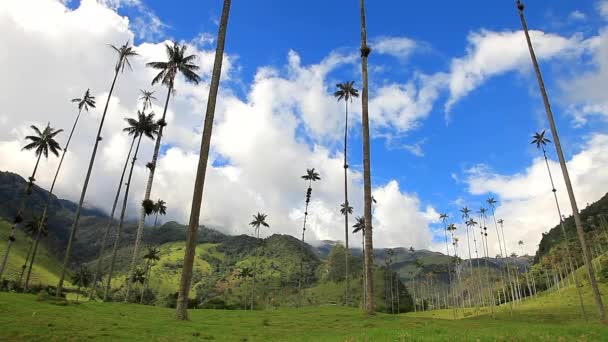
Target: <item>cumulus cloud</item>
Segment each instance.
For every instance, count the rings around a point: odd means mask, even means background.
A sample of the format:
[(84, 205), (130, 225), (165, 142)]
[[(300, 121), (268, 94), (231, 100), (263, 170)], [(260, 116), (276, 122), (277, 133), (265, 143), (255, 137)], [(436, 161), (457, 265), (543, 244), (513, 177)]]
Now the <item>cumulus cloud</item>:
[[(449, 98), (445, 105), (445, 109), (448, 113), (456, 103), (489, 78), (511, 71), (526, 70), (530, 67), (530, 58), (523, 31), (508, 31), (498, 32), (483, 30), (469, 34), (467, 53), (464, 57), (453, 59), (451, 63), (449, 81)], [(531, 29), (530, 34), (538, 58), (542, 60), (579, 54), (587, 47), (586, 42), (578, 35), (568, 38), (553, 34)]]
[[(541, 233), (557, 225), (559, 221), (544, 159), (540, 155), (522, 172), (510, 175), (506, 175), (494, 172), (487, 166), (480, 166), (470, 169), (466, 180), (471, 194), (476, 195), (496, 194), (499, 203), (496, 212), (497, 217), (505, 220), (505, 231), (509, 251), (520, 251), (516, 243), (520, 240), (526, 241), (526, 252), (533, 254), (541, 237)], [(595, 134), (586, 139), (587, 143), (581, 151), (573, 156), (567, 163), (579, 209), (584, 208), (585, 204), (594, 202), (601, 198), (606, 192), (607, 188), (600, 185), (608, 184), (608, 175), (605, 171), (608, 166), (608, 156), (605, 152), (608, 148), (608, 135), (602, 134)], [(561, 210), (564, 215), (571, 215), (571, 209), (558, 161), (550, 161), (549, 165), (554, 178)], [(496, 253), (498, 249), (498, 242), (490, 236), (490, 248)], [(549, 154), (553, 154), (550, 148)]]
[(382, 54), (390, 55), (399, 59), (404, 60), (408, 58), (416, 49), (421, 47), (420, 43), (406, 37), (402, 37), (382, 36), (373, 41), (371, 45), (375, 52)]
[(575, 10), (568, 15), (568, 19), (574, 21), (583, 21), (587, 19), (586, 15), (582, 12), (578, 10)]
[[(328, 74), (339, 66), (356, 61), (357, 57), (331, 53), (316, 64), (303, 64), (298, 53), (290, 51), (284, 69), (260, 66), (243, 99), (230, 90), (238, 57), (229, 53), (225, 58), (203, 206), (201, 222), (232, 234), (249, 233), (250, 214), (260, 211), (267, 212), (271, 229), (261, 232), (265, 235), (277, 232), (300, 236), (306, 185), (300, 178), (307, 168), (316, 167), (323, 180), (314, 184), (307, 240), (329, 239), (343, 240), (344, 229), (338, 206), (343, 200), (342, 155), (329, 147), (342, 130), (343, 108), (331, 95), (331, 86), (327, 84)], [(76, 112), (69, 99), (80, 96), (89, 87), (97, 98), (98, 108), (84, 115), (75, 134), (56, 189), (57, 196), (74, 200), (79, 196), (94, 137), (113, 72), (115, 57), (107, 43), (120, 44), (132, 40), (138, 34), (134, 22), (117, 14), (115, 9), (124, 5), (138, 6), (139, 1), (107, 1), (83, 0), (77, 9), (70, 10), (60, 1), (40, 0), (35, 8), (16, 0), (9, 0), (0, 4), (0, 45), (13, 53), (0, 55), (4, 71), (0, 91), (11, 95), (0, 98), (0, 168), (28, 176), (35, 161), (33, 156), (19, 150), (30, 124), (44, 125), (50, 119), (55, 127), (70, 127)], [(189, 215), (202, 124), (214, 51), (207, 46), (208, 36), (202, 36), (189, 52), (197, 55), (203, 82), (196, 86), (178, 78), (167, 116), (166, 133), (151, 198), (164, 198), (169, 208), (167, 218), (185, 222)], [(120, 75), (109, 105), (103, 137), (86, 200), (87, 205), (109, 210), (130, 140), (121, 133), (125, 117), (133, 116), (138, 108), (139, 88), (153, 89), (159, 101), (152, 106), (157, 115), (161, 114), (166, 88), (148, 86), (156, 72), (145, 67), (146, 62), (166, 59), (163, 43), (149, 43), (145, 40), (134, 47), (140, 55), (132, 59), (133, 70)], [(428, 226), (433, 207), (422, 206), (417, 196), (401, 191), (396, 181), (377, 188), (378, 235), (375, 240), (378, 247), (411, 244), (422, 248), (428, 241)], [(128, 214), (132, 219), (141, 200), (147, 176), (145, 164), (152, 155), (153, 142), (147, 140), (142, 147), (134, 174)], [(405, 130), (416, 126), (415, 122), (425, 117), (414, 112), (422, 105), (394, 104), (396, 114), (385, 108), (378, 118), (383, 126), (392, 123)], [(358, 213), (362, 207), (361, 173), (351, 169), (349, 174), (352, 205)], [(394, 84), (396, 93), (407, 93), (426, 106), (433, 91)], [(37, 180), (39, 185), (48, 188), (58, 160), (52, 158), (42, 163)], [(35, 102), (28, 98), (35, 93)], [(384, 96), (382, 91), (373, 96)]]

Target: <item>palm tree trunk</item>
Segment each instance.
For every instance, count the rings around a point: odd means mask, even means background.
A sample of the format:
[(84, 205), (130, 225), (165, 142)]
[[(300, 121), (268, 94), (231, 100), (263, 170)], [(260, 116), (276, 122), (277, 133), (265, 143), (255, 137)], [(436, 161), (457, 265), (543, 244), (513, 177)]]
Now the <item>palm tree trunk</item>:
[(119, 71), (119, 68), (115, 68), (115, 73), (107, 99), (99, 126), (87, 172), (78, 205), (75, 214), (74, 220), (71, 229), (67, 247), (66, 249), (61, 273), (57, 287), (56, 296), (60, 297), (65, 277), (67, 270), (73, 244), (77, 231), (82, 208), (84, 202), (96, 155), (99, 143), (102, 139), (101, 134), (105, 120), (110, 99), (113, 92)]
[[(451, 266), (451, 260), (450, 256), (448, 240), (447, 231), (447, 224), (444, 220), (444, 232), (446, 248), (446, 254), (448, 257), (447, 267), (448, 271), (448, 289), (452, 289), (452, 278), (450, 264)], [(453, 312), (454, 318), (455, 320), (457, 315), (456, 310), (456, 305), (457, 304), (453, 303)], [(446, 309), (447, 307), (447, 301), (446, 303)]]
[(370, 149), (369, 117), (368, 108), (368, 57), (371, 51), (367, 44), (365, 13), (364, 0), (360, 0), (361, 34), (361, 48), (362, 80), (362, 118), (363, 140), (364, 200), (364, 211), (366, 235), (365, 236), (366, 242), (365, 251), (367, 282), (366, 287), (367, 295), (366, 312), (373, 315), (375, 310), (373, 291), (373, 243), (371, 197), (371, 172)]
[(89, 293), (89, 298), (91, 298), (97, 286), (97, 283), (101, 274), (102, 264), (102, 260), (104, 253), (108, 236), (112, 226), (114, 220), (114, 216), (118, 201), (119, 201), (121, 189), (123, 184), (125, 174), (135, 141), (135, 138), (133, 138), (123, 168), (117, 189), (115, 197), (109, 218), (100, 243), (100, 248), (96, 264), (91, 290)]
[(348, 166), (347, 149), (348, 116), (348, 101), (349, 100), (345, 99), (345, 122), (344, 145), (344, 185), (345, 207), (345, 241), (345, 280), (346, 284), (345, 303), (348, 307), (350, 303), (350, 290), (349, 267), (349, 236), (348, 211), (349, 205), (348, 196), (347, 173)]
[[(495, 304), (495, 300), (493, 294), (493, 289), (490, 284), (489, 272), (488, 261), (489, 255), (489, 251), (487, 237), (485, 234), (482, 237), (482, 241), (483, 241), (485, 237), (485, 252), (486, 256), (485, 260), (486, 272), (486, 281), (488, 285), (490, 304), (492, 316), (493, 320), (495, 317), (494, 308)], [(485, 228), (485, 223), (484, 226)], [(512, 310), (511, 313), (512, 315)]]
[[(114, 267), (122, 230), (128, 201), (128, 197), (135, 163), (137, 159), (138, 152), (143, 134), (139, 134), (139, 137), (134, 136), (134, 140), (138, 138), (137, 144), (133, 156), (129, 173), (126, 184), (121, 213), (116, 233), (116, 237), (114, 242), (110, 265), (103, 300), (107, 301), (111, 287), (111, 283), (113, 272)], [(131, 274), (129, 272), (127, 282), (130, 283), (131, 281)], [(125, 302), (127, 302), (129, 297), (125, 295)]]
[[(173, 80), (171, 80), (167, 93), (162, 117), (160, 121), (158, 133), (156, 139), (152, 160), (149, 167), (149, 173), (143, 202), (147, 201), (150, 199), (154, 176), (159, 154), (163, 132), (166, 125), (166, 117), (170, 96), (173, 90)], [(140, 206), (140, 214), (136, 236), (134, 244), (133, 254), (129, 272), (129, 277), (134, 273), (137, 262), (137, 255), (143, 234), (145, 223), (145, 218), (146, 214), (143, 205)], [(131, 282), (127, 282), (126, 299), (129, 295), (131, 290)]]
[(139, 303), (142, 304), (143, 302), (144, 295), (147, 288), (147, 285), (149, 281), (149, 278), (150, 260), (147, 260), (146, 262), (145, 273), (145, 277), (141, 292), (140, 301)]
[(231, 0), (224, 0), (222, 14), (220, 22), (214, 63), (205, 119), (204, 127), (194, 188), (192, 206), (187, 236), (184, 265), (180, 282), (179, 292), (177, 304), (177, 319), (182, 320), (187, 320), (188, 295), (191, 283), (193, 263), (195, 254), (197, 230), (199, 222), (201, 205), (211, 138), (215, 108), (221, 73), (222, 62)]
[[(500, 233), (498, 229), (498, 226), (495, 214), (494, 206), (491, 206), (492, 214), (498, 241), (499, 243), (499, 247), (500, 251), (501, 259), (506, 262), (507, 275), (508, 283), (507, 288), (510, 292), (511, 297), (509, 301), (510, 309), (512, 314), (512, 303), (514, 299), (514, 293), (512, 285), (511, 275), (509, 265), (508, 255), (506, 249), (506, 241), (504, 241), (504, 230), (503, 233), (503, 240), (501, 243)], [(503, 252), (503, 241), (504, 243), (504, 255)]]
[[(79, 109), (78, 113), (71, 130), (67, 141), (65, 145), (50, 188), (47, 196), (47, 200), (44, 207), (43, 212), (37, 231), (36, 237), (34, 241), (34, 246), (33, 250), (29, 264), (28, 272), (24, 286), (24, 292), (27, 291), (31, 272), (34, 262), (41, 233), (45, 224), (47, 215), (48, 215), (48, 210), (56, 182), (66, 153), (67, 153), (70, 142), (80, 117), (82, 109)], [(28, 263), (29, 257), (26, 261), (26, 265)]]
[(554, 141), (567, 190), (572, 208), (572, 214), (574, 218), (579, 240), (582, 248), (583, 256), (599, 315), (600, 320), (605, 320), (606, 316), (604, 307), (593, 268), (580, 216), (572, 186), (555, 123), (542, 76), (533, 48), (529, 34), (523, 11), (525, 7), (518, 0), (518, 8), (527, 43), (543, 100)]
[(22, 269), (20, 274), (18, 284), (21, 285), (25, 271), (27, 267), (27, 264), (31, 255), (32, 249), (33, 251), (34, 241), (32, 240), (30, 242), (26, 256), (26, 258), (23, 265), (22, 264)]
[(20, 205), (10, 232), (6, 250), (4, 254), (3, 260), (0, 269), (0, 279), (1, 279), (7, 263), (10, 250), (12, 245), (15, 240), (16, 231), (22, 222), (23, 220), (23, 212), (25, 208), (26, 203), (32, 191), (33, 184), (37, 170), (42, 154), (41, 152), (38, 156), (33, 173), (28, 182), (25, 193), (21, 200)]
[[(544, 147), (542, 147), (542, 150), (550, 181), (553, 195), (555, 201), (562, 234), (564, 240), (569, 264), (571, 269), (575, 269), (572, 264), (572, 253), (571, 253), (567, 235), (562, 217), (561, 211), (556, 193), (556, 189), (554, 183), (551, 171), (549, 166), (548, 159), (546, 151)], [(582, 291), (579, 285), (578, 277), (576, 276), (576, 272), (572, 273), (574, 279), (577, 290), (577, 294), (579, 299), (579, 303), (583, 317), (587, 320), (586, 310), (585, 309), (582, 296)]]
[(303, 269), (304, 246), (305, 236), (306, 225), (308, 213), (308, 209), (310, 197), (308, 197), (308, 194), (311, 194), (312, 188), (311, 189), (312, 181), (313, 180), (309, 180), (309, 185), (307, 189), (307, 195), (305, 207), (305, 213), (303, 223), (302, 235), (301, 242), (302, 242), (301, 246), (302, 256), (300, 262), (300, 273), (298, 283), (298, 306), (301, 305), (301, 295), (303, 279), (304, 276)]
[[(253, 311), (254, 309), (255, 288), (255, 284), (257, 269), (257, 259), (258, 255), (257, 254), (254, 258), (254, 262), (252, 280), (252, 284), (251, 303), (250, 310)], [(256, 239), (259, 239), (259, 227), (255, 229)]]
[(365, 232), (363, 228), (362, 233), (362, 248), (361, 252), (362, 268), (363, 266), (362, 273), (362, 277), (363, 281), (362, 285), (362, 296), (363, 308), (367, 307), (366, 306), (367, 300), (367, 276), (366, 269), (365, 248)]

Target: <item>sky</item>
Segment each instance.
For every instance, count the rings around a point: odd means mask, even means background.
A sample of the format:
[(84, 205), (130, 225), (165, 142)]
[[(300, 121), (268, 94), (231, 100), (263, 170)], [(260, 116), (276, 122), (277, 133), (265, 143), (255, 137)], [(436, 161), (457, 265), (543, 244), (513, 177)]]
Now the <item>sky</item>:
[[(384, 248), (401, 246), (445, 251), (444, 230), (438, 213), (447, 213), (458, 228), (461, 255), (465, 254), (466, 233), (459, 210), (465, 205), (477, 212), (489, 196), (497, 199), (496, 218), (503, 218), (508, 252), (534, 253), (542, 233), (559, 223), (542, 154), (530, 143), (533, 132), (549, 129), (514, 1), (492, 2), (472, 0), (466, 3), (433, 0), (420, 2), (367, 1), (368, 40), (372, 50), (369, 61), (372, 178), (374, 198), (374, 247)], [(166, 200), (169, 211), (163, 220), (188, 221), (194, 180), (222, 2), (218, 0), (70, 0), (7, 0), (0, 2), (0, 62), (3, 66), (0, 103), (0, 169), (29, 177), (35, 162), (34, 154), (20, 151), (31, 124), (69, 129), (77, 112), (70, 99), (81, 96), (88, 87), (99, 104), (79, 122), (56, 189), (57, 196), (75, 201), (79, 196), (94, 138), (113, 73), (115, 56), (108, 44), (134, 43), (139, 56), (131, 60), (133, 68), (120, 75), (110, 102), (103, 137), (85, 205), (110, 210), (130, 140), (121, 132), (125, 118), (136, 114), (140, 89), (154, 90), (158, 100), (152, 108), (160, 116), (166, 88), (149, 85), (155, 73), (144, 65), (149, 61), (165, 61), (164, 44), (174, 41), (188, 45), (188, 52), (197, 55), (202, 82), (196, 86), (179, 77), (168, 111), (168, 122), (151, 198)], [(260, 233), (301, 235), (306, 184), (301, 178), (307, 168), (316, 168), (322, 179), (314, 184), (306, 240), (344, 240), (344, 222), (338, 208), (343, 201), (343, 163), (344, 105), (333, 98), (336, 83), (352, 80), (361, 89), (359, 48), (360, 30), (358, 1), (340, 2), (321, 1), (235, 0), (232, 4), (202, 212), (201, 223), (230, 234), (252, 234), (251, 215), (264, 211), (271, 226)], [(579, 207), (600, 199), (608, 190), (608, 92), (608, 1), (526, 1), (526, 18), (547, 86)], [(363, 214), (361, 114), (360, 98), (349, 104), (349, 200), (356, 216)], [(153, 141), (144, 141), (135, 170), (127, 218), (135, 219), (148, 174), (144, 164), (152, 157)], [(569, 216), (571, 211), (553, 144), (547, 147), (562, 211)], [(36, 183), (48, 189), (58, 160), (42, 161)], [(488, 221), (490, 255), (500, 252), (491, 215)], [(350, 236), (351, 244), (360, 246), (360, 236)], [(62, 144), (67, 137), (65, 133), (58, 138)]]

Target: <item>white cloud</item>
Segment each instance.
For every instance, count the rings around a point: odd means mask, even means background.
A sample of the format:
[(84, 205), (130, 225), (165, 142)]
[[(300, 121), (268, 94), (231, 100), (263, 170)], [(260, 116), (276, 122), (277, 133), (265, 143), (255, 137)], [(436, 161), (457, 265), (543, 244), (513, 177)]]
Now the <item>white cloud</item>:
[(398, 37), (382, 36), (373, 41), (371, 45), (374, 51), (381, 54), (386, 54), (404, 60), (408, 58), (415, 50), (416, 48), (420, 48), (420, 44), (413, 40), (405, 37)]
[[(483, 30), (478, 32), (471, 33), (468, 38), (469, 45), (465, 57), (453, 59), (451, 64), (449, 82), (449, 98), (445, 105), (446, 112), (450, 112), (452, 106), (489, 78), (511, 71), (526, 70), (531, 67), (530, 58), (523, 31), (510, 31), (496, 32)], [(576, 35), (570, 38), (565, 38), (555, 34), (546, 33), (541, 31), (531, 30), (530, 35), (538, 58), (542, 60), (562, 56), (575, 55), (584, 50), (587, 46), (580, 36)]]
[(600, 14), (604, 19), (608, 20), (608, 1), (600, 1), (597, 6)]
[(569, 20), (576, 21), (583, 21), (587, 19), (586, 15), (582, 12), (578, 10), (575, 10), (568, 15)]
[[(478, 167), (470, 170), (467, 181), (470, 193), (475, 195), (494, 194), (498, 196), (499, 204), (496, 210), (497, 218), (505, 219), (505, 232), (509, 251), (520, 251), (517, 242), (522, 239), (526, 244), (526, 252), (533, 254), (541, 237), (541, 233), (547, 231), (556, 225), (559, 221), (544, 159), (539, 155), (523, 172), (511, 175), (503, 175), (495, 173), (487, 167)], [(601, 198), (608, 189), (602, 185), (608, 184), (608, 175), (605, 171), (608, 166), (608, 156), (605, 152), (608, 148), (608, 135), (602, 134), (595, 134), (587, 139), (588, 143), (582, 151), (574, 155), (567, 163), (579, 209), (584, 208), (585, 204), (594, 202)], [(556, 161), (550, 161), (550, 166), (556, 186), (560, 207), (563, 214), (570, 215), (572, 211), (559, 165)], [(495, 254), (498, 250), (498, 245), (494, 238), (490, 236), (490, 246)], [(552, 148), (548, 153), (553, 154)]]
[[(277, 232), (300, 236), (306, 184), (300, 178), (306, 168), (317, 167), (323, 180), (314, 185), (307, 239), (343, 239), (343, 225), (338, 206), (343, 200), (342, 156), (322, 144), (339, 136), (343, 126), (343, 107), (331, 95), (332, 91), (326, 80), (328, 73), (342, 65), (355, 62), (358, 57), (331, 53), (317, 64), (303, 65), (298, 54), (291, 51), (285, 69), (260, 67), (244, 99), (235, 96), (229, 86), (234, 73), (236, 56), (228, 54), (225, 59), (202, 212), (202, 222), (230, 233), (248, 233), (251, 213), (266, 211), (271, 228), (265, 234)], [(0, 91), (5, 95), (0, 100), (0, 167), (29, 177), (34, 161), (33, 155), (19, 151), (29, 124), (44, 125), (50, 117), (55, 127), (70, 127), (76, 111), (69, 99), (79, 96), (89, 87), (97, 98), (98, 108), (82, 117), (65, 161), (56, 192), (58, 196), (74, 200), (80, 192), (91, 147), (112, 76), (115, 57), (107, 43), (122, 44), (135, 36), (133, 22), (111, 9), (124, 5), (122, 1), (99, 2), (92, 0), (83, 0), (77, 9), (69, 10), (59, 1), (40, 0), (37, 6), (29, 6), (17, 0), (0, 4), (0, 46), (13, 53), (0, 55), (4, 71)], [(168, 125), (163, 140), (166, 150), (160, 157), (151, 198), (164, 198), (169, 208), (167, 218), (184, 222), (188, 219), (209, 80), (214, 52), (198, 44), (189, 51), (199, 57), (203, 82), (196, 87), (178, 78), (167, 116)], [(144, 66), (146, 62), (166, 59), (163, 43), (144, 42), (135, 47), (140, 56), (132, 59), (133, 72), (127, 71), (119, 76), (109, 107), (102, 141), (87, 195), (87, 204), (109, 209), (129, 142), (121, 132), (124, 116), (132, 116), (138, 107), (137, 99), (141, 88), (154, 89), (159, 100), (152, 109), (160, 116), (166, 88), (148, 86), (155, 72)], [(427, 227), (433, 208), (421, 208), (417, 196), (400, 192), (397, 181), (378, 188), (377, 246), (414, 244), (420, 247), (429, 242)], [(427, 108), (434, 94), (432, 90), (394, 84), (395, 95), (410, 94), (419, 104), (396, 103), (397, 115), (385, 107), (380, 117), (382, 124), (394, 123), (399, 129), (410, 130), (423, 117), (415, 113), (417, 107)], [(132, 219), (143, 195), (147, 172), (144, 166), (152, 154), (153, 143), (147, 140), (142, 147), (134, 174), (128, 216)], [(358, 213), (362, 206), (361, 174), (351, 169), (350, 177), (351, 202)], [(48, 189), (57, 159), (42, 162), (37, 182)], [(384, 96), (382, 90), (374, 96)], [(355, 100), (353, 112), (358, 112)]]

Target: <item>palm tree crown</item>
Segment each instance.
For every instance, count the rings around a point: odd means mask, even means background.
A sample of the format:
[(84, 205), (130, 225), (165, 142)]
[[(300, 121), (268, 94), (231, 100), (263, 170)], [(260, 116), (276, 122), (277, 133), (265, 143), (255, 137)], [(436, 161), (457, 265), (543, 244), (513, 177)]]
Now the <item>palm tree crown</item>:
[(355, 228), (352, 233), (356, 233), (360, 231), (365, 232), (365, 218), (363, 217), (356, 217), (355, 220), (356, 223), (353, 226), (353, 228)]
[(303, 176), (301, 176), (302, 179), (312, 181), (316, 181), (321, 179), (318, 172), (315, 171), (315, 168), (311, 168), (313, 169), (307, 169), (307, 174)]
[(149, 247), (146, 253), (143, 257), (144, 259), (149, 261), (151, 262), (160, 260), (160, 251), (158, 248), (154, 247)]
[(337, 101), (344, 99), (345, 101), (352, 100), (353, 96), (354, 98), (359, 97), (359, 95), (358, 90), (352, 85), (354, 85), (354, 81), (347, 81), (347, 82), (335, 84), (337, 85), (335, 86), (339, 89), (335, 91), (333, 95), (337, 98)]
[(128, 126), (122, 130), (129, 133), (129, 135), (133, 135), (137, 137), (142, 134), (153, 140), (158, 131), (159, 126), (154, 120), (154, 113), (145, 114), (144, 112), (138, 111), (138, 119), (130, 118), (125, 119), (126, 122), (127, 120)]
[(462, 213), (462, 217), (463, 219), (467, 219), (469, 217), (469, 213), (472, 211), (466, 206), (459, 211)]
[(352, 214), (353, 212), (353, 207), (345, 203), (343, 203), (341, 204), (340, 213), (343, 215)]
[(54, 139), (55, 136), (63, 131), (63, 129), (56, 130), (51, 127), (48, 123), (46, 127), (42, 132), (34, 125), (29, 126), (35, 131), (36, 135), (34, 136), (26, 136), (26, 140), (33, 141), (25, 146), (21, 150), (35, 150), (36, 156), (44, 155), (45, 158), (48, 158), (49, 150), (56, 156), (59, 156), (59, 152), (61, 149), (60, 145)]
[(153, 212), (162, 215), (166, 215), (166, 209), (167, 209), (165, 200), (160, 199), (159, 198), (155, 204), (154, 202), (154, 205)]
[(144, 111), (152, 106), (152, 101), (157, 99), (153, 96), (154, 92), (155, 91), (149, 91), (140, 89), (141, 96), (140, 94), (139, 100), (141, 100), (143, 104), (143, 109)]
[(168, 58), (167, 62), (153, 62), (147, 63), (147, 66), (161, 71), (154, 77), (152, 83), (153, 85), (160, 82), (170, 88), (173, 87), (173, 83), (178, 72), (182, 73), (188, 82), (198, 84), (201, 78), (194, 72), (200, 68), (193, 63), (197, 57), (196, 55), (185, 55), (187, 48), (185, 44), (181, 45), (173, 41), (173, 45), (165, 44), (166, 52)]
[(134, 47), (130, 46), (128, 40), (125, 44), (118, 48), (114, 45), (110, 45), (112, 49), (113, 49), (118, 53), (119, 57), (116, 64), (115, 69), (117, 73), (119, 71), (124, 72), (125, 65), (129, 67), (130, 71), (132, 68), (129, 59), (131, 57), (139, 55), (133, 48)]
[(490, 207), (490, 208), (494, 208), (496, 203), (498, 202), (492, 197), (491, 197), (487, 199), (487, 202)]
[(267, 214), (263, 214), (258, 212), (257, 215), (253, 215), (254, 220), (248, 224), (250, 225), (257, 229), (258, 228), (261, 226), (269, 227), (269, 224), (265, 222), (266, 218), (267, 218)]
[(547, 138), (545, 136), (546, 131), (544, 129), (541, 133), (537, 132), (533, 135), (533, 139), (530, 144), (534, 144), (540, 149), (545, 147), (547, 143), (551, 143), (551, 141)]
[(77, 104), (79, 111), (83, 110), (83, 109), (88, 112), (89, 108), (89, 107), (94, 108), (96, 107), (95, 97), (90, 94), (90, 89), (87, 89), (85, 93), (82, 98), (75, 98), (70, 101), (73, 103), (77, 103)]

